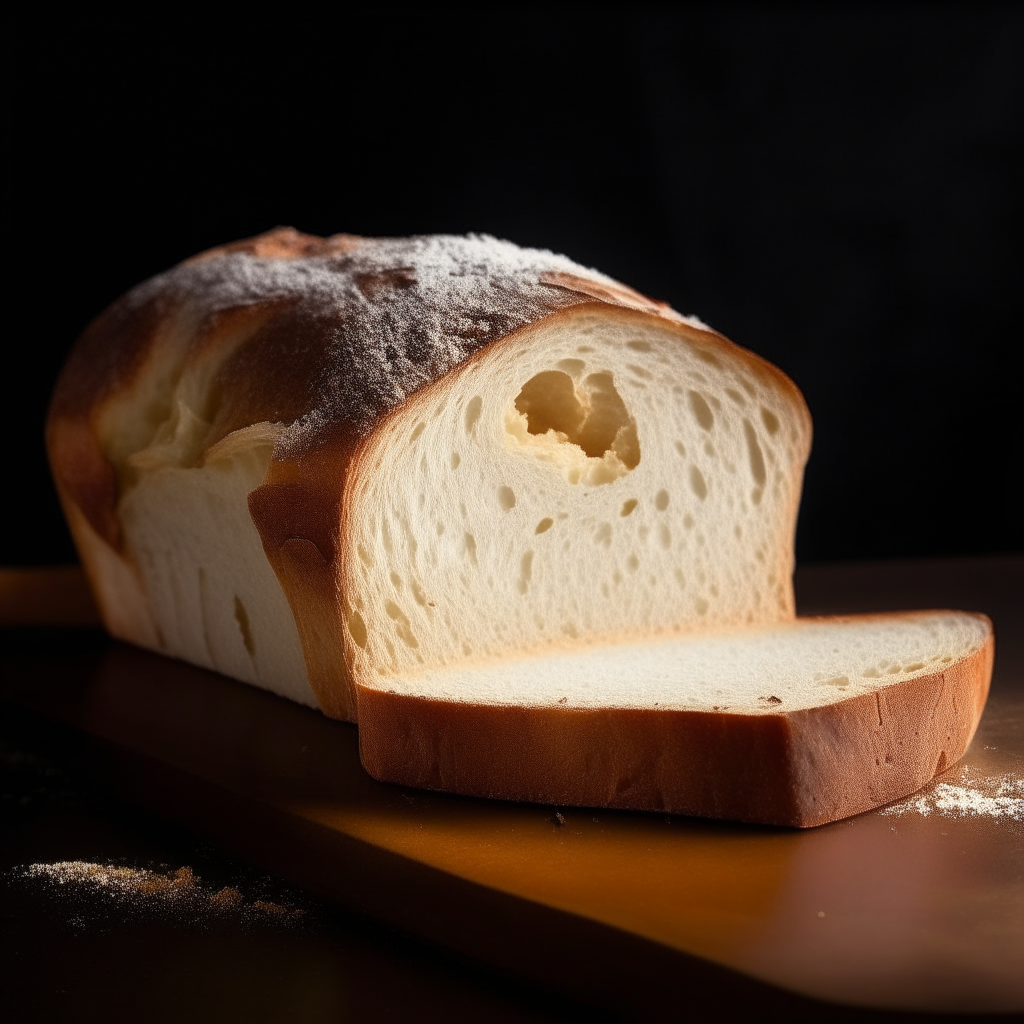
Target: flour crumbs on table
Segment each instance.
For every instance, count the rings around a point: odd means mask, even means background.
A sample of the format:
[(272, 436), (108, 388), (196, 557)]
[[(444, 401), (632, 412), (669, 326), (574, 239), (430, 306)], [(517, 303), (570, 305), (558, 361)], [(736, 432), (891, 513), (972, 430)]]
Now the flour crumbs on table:
[(970, 767), (960, 768), (959, 776), (956, 782), (939, 781), (924, 791), (881, 810), (881, 815), (900, 816), (915, 814), (925, 817), (935, 814), (946, 818), (986, 817), (1024, 823), (1024, 780), (1009, 774), (972, 779)]

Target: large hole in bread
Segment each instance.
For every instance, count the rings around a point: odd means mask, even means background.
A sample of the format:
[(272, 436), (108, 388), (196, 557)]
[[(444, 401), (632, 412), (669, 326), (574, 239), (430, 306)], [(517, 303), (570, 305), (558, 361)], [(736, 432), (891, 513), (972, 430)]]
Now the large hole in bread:
[(626, 474), (640, 463), (640, 449), (635, 423), (615, 386), (611, 372), (590, 373), (577, 385), (569, 374), (558, 370), (540, 372), (525, 383), (506, 417), (505, 426), (512, 438), (538, 458), (560, 466), (571, 483), (601, 484), (610, 482)]

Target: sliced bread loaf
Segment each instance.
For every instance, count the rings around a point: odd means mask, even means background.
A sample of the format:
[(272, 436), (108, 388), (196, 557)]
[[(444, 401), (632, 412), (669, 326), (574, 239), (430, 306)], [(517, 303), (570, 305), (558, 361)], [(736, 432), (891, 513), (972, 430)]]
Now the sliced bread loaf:
[[(705, 326), (563, 257), (485, 238), (321, 239), (284, 229), (199, 256), (132, 291), (90, 327), (70, 357), (55, 392), (47, 427), (51, 463), (68, 519), (109, 629), (118, 637), (204, 665), (359, 723), (366, 767), (383, 779), (505, 797), (673, 810), (796, 824), (824, 821), (909, 792), (961, 753), (975, 727), (987, 686), (992, 636), (984, 620), (945, 612), (914, 619), (796, 623), (791, 580), (795, 521), (812, 428), (801, 394), (783, 373)], [(866, 752), (915, 734), (924, 739), (872, 777)], [(941, 744), (916, 696), (942, 679), (932, 719), (949, 725)], [(869, 683), (864, 671), (883, 662), (901, 666)], [(879, 734), (865, 740), (876, 690)], [(832, 735), (829, 757), (807, 753)], [(771, 775), (759, 789), (740, 780)]]

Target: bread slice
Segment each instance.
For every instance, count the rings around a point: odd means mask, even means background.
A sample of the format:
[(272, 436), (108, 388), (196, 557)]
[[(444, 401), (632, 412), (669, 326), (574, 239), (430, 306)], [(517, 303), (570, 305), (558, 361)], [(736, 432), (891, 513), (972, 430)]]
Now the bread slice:
[(609, 646), (410, 673), (372, 680), (359, 686), (361, 756), (368, 771), (379, 779), (476, 796), (521, 799), (551, 804), (630, 808), (782, 825), (813, 826), (873, 808), (919, 788), (964, 755), (984, 705), (992, 663), (992, 631), (985, 615), (935, 611), (887, 615), (802, 619), (773, 626)]
[[(77, 344), (58, 382), (47, 425), (48, 448), (59, 493), (108, 628), (116, 636), (220, 671), (361, 724), (367, 768), (397, 782), (432, 784), (432, 744), (481, 716), (548, 718), (526, 676), (515, 676), (519, 699), (499, 705), (474, 695), (465, 673), (484, 680), (501, 665), (549, 665), (584, 684), (595, 657), (619, 666), (628, 650), (638, 693), (664, 646), (732, 633), (736, 644), (774, 649), (762, 631), (793, 626), (793, 535), (812, 427), (802, 395), (783, 373), (700, 323), (560, 256), (477, 236), (400, 239), (318, 238), (281, 230), (198, 256), (132, 291), (96, 321)], [(577, 789), (550, 787), (540, 760), (531, 769), (509, 769), (504, 787), (483, 767), (444, 774), (446, 788), (529, 798), (608, 802), (623, 778), (580, 775)], [(619, 671), (603, 706), (609, 721), (633, 721), (636, 714), (721, 716), (713, 707), (665, 710), (623, 703), (625, 676)], [(897, 797), (938, 763), (940, 749), (920, 749)], [(798, 713), (830, 719), (834, 691), (821, 688)], [(624, 806), (684, 809), (689, 797), (632, 796)], [(972, 732), (980, 704), (959, 699), (956, 736)], [(557, 696), (555, 713), (588, 713), (576, 688)], [(410, 754), (407, 714), (425, 729), (421, 755)], [(604, 740), (595, 734), (580, 751), (600, 764)], [(953, 663), (984, 666), (984, 644)], [(736, 797), (724, 813), (759, 819)], [(891, 657), (889, 633), (881, 630), (877, 658)], [(780, 707), (757, 718), (782, 722), (791, 712)], [(465, 726), (481, 738), (501, 727)]]

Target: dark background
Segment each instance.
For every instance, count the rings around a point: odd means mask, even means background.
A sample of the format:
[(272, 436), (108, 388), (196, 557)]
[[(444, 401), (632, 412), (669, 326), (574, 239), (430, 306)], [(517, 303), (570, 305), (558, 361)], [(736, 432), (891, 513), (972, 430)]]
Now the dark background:
[(990, 553), (1022, 548), (1021, 518), (1010, 497), (1022, 460), (1017, 352), (1020, 341), (1021, 141), (1024, 20), (1016, 7), (679, 7), (621, 3), (574, 8), (524, 5), (326, 7), (37, 5), (6, 15), (7, 323), (2, 391), (6, 441), (1, 564), (64, 562), (74, 557), (46, 471), (41, 436), (47, 396), (68, 347), (87, 322), (128, 287), (205, 247), (287, 223), (312, 233), (395, 234), (480, 231), (565, 253), (707, 322), (781, 366), (805, 392), (817, 430), (797, 538), (802, 561)]

